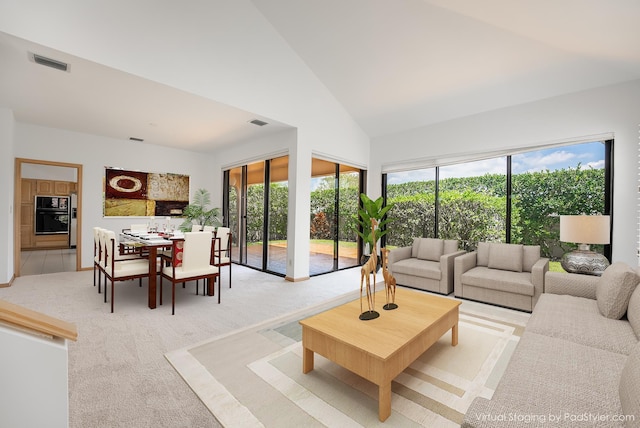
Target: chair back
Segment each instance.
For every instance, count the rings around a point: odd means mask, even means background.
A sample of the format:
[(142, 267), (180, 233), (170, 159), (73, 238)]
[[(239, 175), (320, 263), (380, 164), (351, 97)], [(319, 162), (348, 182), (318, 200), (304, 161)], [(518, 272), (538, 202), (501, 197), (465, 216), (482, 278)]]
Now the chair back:
[(183, 270), (191, 270), (206, 267), (210, 265), (211, 258), (212, 236), (211, 232), (185, 232), (184, 246), (182, 258), (182, 266)]
[(105, 250), (105, 261), (108, 265), (112, 265), (114, 258), (115, 246), (116, 236), (114, 231), (103, 229), (103, 242)]
[(202, 231), (202, 226), (197, 224), (193, 224), (191, 230), (191, 232), (198, 232)]
[(214, 226), (206, 225), (203, 227), (203, 231), (207, 232), (211, 232), (211, 233), (215, 232), (215, 228)]
[(103, 228), (99, 228), (99, 243), (100, 259), (103, 263), (105, 261), (106, 251), (106, 232), (108, 232), (108, 230)]
[(228, 251), (230, 247), (229, 246), (230, 242), (229, 241), (230, 227), (218, 227), (217, 230), (216, 235), (220, 240), (220, 247), (219, 249), (221, 257), (229, 257)]
[(93, 228), (94, 240), (94, 257), (99, 257), (100, 255), (100, 227), (95, 227)]
[(147, 225), (145, 224), (131, 224), (130, 231), (130, 232), (135, 233), (146, 233), (147, 231)]

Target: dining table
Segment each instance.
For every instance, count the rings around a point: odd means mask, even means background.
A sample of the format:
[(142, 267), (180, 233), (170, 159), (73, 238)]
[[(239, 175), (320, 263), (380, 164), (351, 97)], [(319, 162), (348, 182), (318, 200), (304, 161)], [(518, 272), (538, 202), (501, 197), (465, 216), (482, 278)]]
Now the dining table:
[(125, 252), (129, 249), (134, 249), (135, 251), (148, 252), (149, 267), (148, 290), (148, 307), (154, 310), (157, 306), (157, 264), (158, 250), (167, 248), (172, 246), (173, 241), (177, 239), (184, 239), (184, 235), (180, 234), (169, 235), (154, 233), (141, 233), (122, 231), (120, 239), (120, 251)]

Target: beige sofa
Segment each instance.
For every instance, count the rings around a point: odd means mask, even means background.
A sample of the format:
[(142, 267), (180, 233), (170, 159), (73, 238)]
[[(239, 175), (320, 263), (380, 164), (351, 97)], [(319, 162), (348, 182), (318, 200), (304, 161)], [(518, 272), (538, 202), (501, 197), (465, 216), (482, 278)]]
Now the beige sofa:
[(447, 295), (453, 292), (454, 259), (467, 252), (458, 249), (459, 242), (455, 240), (448, 240), (429, 238), (414, 238), (412, 246), (395, 248), (389, 252), (388, 266), (398, 285), (403, 285), (423, 290)]
[(599, 277), (564, 273), (548, 272), (545, 284), (545, 293), (541, 296), (506, 369), (491, 399), (479, 397), (474, 400), (466, 413), (462, 427), (468, 428), (523, 427), (640, 427), (640, 309), (640, 278), (634, 270), (624, 263), (614, 263)]
[(527, 311), (532, 311), (544, 289), (544, 277), (549, 267), (549, 259), (540, 257), (540, 247), (516, 244), (494, 243), (481, 242), (475, 251), (456, 258), (454, 266), (454, 295), (459, 297)]

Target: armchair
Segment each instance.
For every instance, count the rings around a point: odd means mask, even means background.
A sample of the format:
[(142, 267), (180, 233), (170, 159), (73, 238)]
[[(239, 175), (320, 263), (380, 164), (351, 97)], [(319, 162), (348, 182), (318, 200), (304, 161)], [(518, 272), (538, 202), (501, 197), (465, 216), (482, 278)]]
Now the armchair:
[(454, 259), (466, 252), (458, 249), (458, 241), (429, 238), (414, 238), (413, 246), (401, 247), (391, 250), (388, 257), (389, 269), (396, 280), (397, 284), (447, 295), (454, 291)]

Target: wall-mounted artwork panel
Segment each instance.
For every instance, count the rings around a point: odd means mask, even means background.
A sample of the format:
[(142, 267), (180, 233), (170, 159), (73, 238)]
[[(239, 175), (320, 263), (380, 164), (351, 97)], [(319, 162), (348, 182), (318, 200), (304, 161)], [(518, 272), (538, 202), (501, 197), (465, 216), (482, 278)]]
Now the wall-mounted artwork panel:
[(189, 176), (170, 173), (157, 173), (125, 170), (117, 168), (105, 167), (104, 196), (104, 217), (136, 216), (181, 217), (184, 209), (189, 204)]

